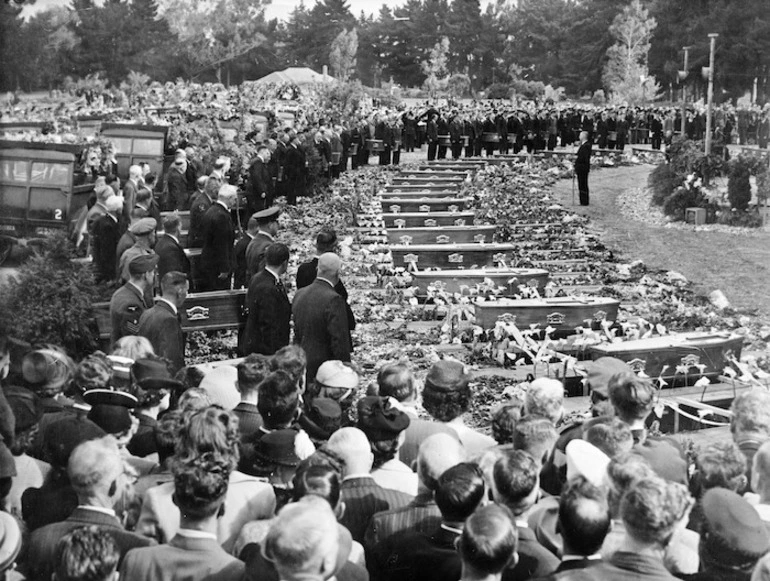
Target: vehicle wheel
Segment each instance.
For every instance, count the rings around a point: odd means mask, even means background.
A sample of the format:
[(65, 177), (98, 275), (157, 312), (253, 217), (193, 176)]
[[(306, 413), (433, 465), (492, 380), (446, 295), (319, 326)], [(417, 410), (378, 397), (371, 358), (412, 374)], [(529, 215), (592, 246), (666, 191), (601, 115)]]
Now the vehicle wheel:
[(10, 254), (12, 249), (13, 245), (9, 240), (0, 239), (0, 266), (3, 264)]

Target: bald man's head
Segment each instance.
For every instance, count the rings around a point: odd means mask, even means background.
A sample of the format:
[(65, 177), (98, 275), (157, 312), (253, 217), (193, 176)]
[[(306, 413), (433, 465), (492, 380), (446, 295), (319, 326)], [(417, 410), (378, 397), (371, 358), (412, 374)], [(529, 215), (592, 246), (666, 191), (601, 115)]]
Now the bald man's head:
[(330, 252), (319, 255), (317, 270), (317, 277), (329, 280), (334, 284), (338, 283), (342, 262), (339, 256)]
[(462, 445), (457, 439), (445, 433), (438, 433), (427, 438), (420, 444), (417, 460), (417, 472), (421, 486), (430, 491), (435, 491), (440, 477), (446, 470), (466, 460), (465, 450)]

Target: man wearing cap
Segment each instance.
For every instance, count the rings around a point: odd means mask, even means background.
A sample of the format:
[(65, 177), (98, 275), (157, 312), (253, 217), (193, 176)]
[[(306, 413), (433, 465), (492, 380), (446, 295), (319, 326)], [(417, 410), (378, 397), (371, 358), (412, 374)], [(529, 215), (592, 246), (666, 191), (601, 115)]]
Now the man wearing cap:
[[(156, 229), (157, 223), (155, 219), (150, 217), (140, 219), (131, 226), (129, 230), (136, 236), (136, 241), (133, 246), (126, 250), (120, 258), (118, 269), (119, 280), (124, 283), (130, 279), (130, 274), (128, 269), (128, 265), (135, 257), (143, 255), (155, 255), (153, 248), (156, 241)], [(152, 297), (151, 292), (148, 298)]]
[(178, 214), (172, 214), (163, 217), (163, 233), (158, 236), (154, 249), (155, 253), (159, 256), (158, 271), (158, 275), (161, 279), (167, 273), (173, 271), (179, 271), (189, 276), (190, 272), (190, 262), (180, 242), (180, 226), (181, 222)]
[(253, 239), (257, 236), (259, 227), (258, 222), (252, 214), (247, 223), (247, 228), (244, 234), (235, 245), (234, 251), (236, 263), (236, 268), (234, 276), (234, 288), (237, 289), (247, 287), (249, 282), (249, 278), (247, 278), (247, 264), (246, 253), (249, 245)]
[(273, 206), (255, 213), (251, 216), (257, 223), (258, 230), (256, 234), (248, 244), (245, 255), (246, 259), (246, 277), (245, 284), (248, 286), (253, 276), (263, 270), (265, 266), (265, 253), (268, 247), (276, 241), (275, 238), (279, 230), (279, 224), (278, 219), (280, 212), (278, 207)]
[[(123, 208), (123, 198), (112, 194), (105, 202), (106, 213), (96, 219), (91, 229), (93, 240), (93, 258), (97, 283), (111, 281), (115, 279), (117, 268), (117, 246), (121, 236), (120, 231), (119, 219)], [(112, 192), (111, 188), (105, 186)]]
[(236, 203), (237, 193), (235, 186), (224, 185), (219, 188), (217, 201), (207, 210), (203, 217), (202, 224), (202, 250), (200, 259), (201, 283), (201, 291), (225, 290), (230, 288), (230, 277), (235, 268), (234, 247), (234, 229), (230, 211)]
[(181, 319), (179, 311), (183, 306), (188, 293), (189, 285), (186, 274), (176, 271), (172, 271), (165, 274), (161, 280), (161, 296), (157, 298), (154, 306), (143, 313), (139, 320), (138, 335), (146, 337), (152, 345), (156, 355), (167, 358), (171, 363), (173, 374), (186, 365), (184, 359), (185, 341), (181, 326)]
[(129, 280), (112, 295), (110, 302), (111, 334), (111, 344), (114, 345), (117, 340), (128, 335), (136, 335), (139, 330), (139, 320), (142, 314), (150, 305), (147, 296), (152, 290), (155, 278), (155, 268), (158, 262), (158, 257), (153, 253), (136, 256), (128, 265)]
[(166, 362), (157, 358), (136, 359), (131, 368), (132, 387), (137, 397), (137, 405), (134, 414), (140, 423), (137, 430), (127, 447), (129, 452), (138, 457), (145, 457), (156, 452), (155, 431), (158, 424), (158, 415), (169, 409), (170, 397), (171, 392), (181, 390), (182, 384), (173, 378)]
[(116, 543), (122, 557), (131, 549), (155, 544), (153, 540), (125, 530), (115, 513), (115, 506), (122, 498), (126, 485), (123, 466), (117, 445), (113, 437), (104, 437), (99, 439), (83, 442), (74, 449), (69, 459), (67, 472), (78, 499), (78, 506), (65, 521), (44, 526), (31, 534), (26, 561), (30, 579), (50, 579), (55, 562), (56, 548), (59, 541), (65, 534), (78, 527), (92, 525), (99, 526), (104, 533), (110, 535)]
[(341, 259), (334, 253), (324, 253), (319, 258), (317, 279), (310, 285), (296, 292), (292, 308), (295, 326), (294, 342), (300, 345), (305, 351), (307, 358), (307, 377), (314, 378), (319, 367), (325, 361), (331, 360), (350, 361), (352, 346), (347, 314), (344, 300), (335, 290), (341, 267)]
[(253, 276), (249, 284), (246, 301), (248, 316), (246, 325), (241, 335), (241, 354), (259, 353), (265, 355), (272, 355), (281, 348), (289, 344), (291, 315), (291, 304), (281, 278), (288, 268), (289, 250), (285, 244), (275, 243), (269, 246), (265, 253), (266, 268)]
[(273, 193), (272, 178), (268, 166), (271, 156), (270, 152), (267, 145), (260, 144), (257, 149), (257, 155), (251, 163), (248, 170), (249, 176), (247, 192), (248, 206), (249, 214), (271, 207), (273, 202)]
[(197, 189), (192, 196), (190, 202), (190, 222), (188, 232), (188, 247), (193, 248), (198, 248), (202, 246), (201, 231), (201, 224), (204, 215), (214, 202), (215, 191), (213, 187), (215, 183), (213, 180), (211, 188), (207, 186), (209, 176), (202, 176), (197, 179), (196, 185)]

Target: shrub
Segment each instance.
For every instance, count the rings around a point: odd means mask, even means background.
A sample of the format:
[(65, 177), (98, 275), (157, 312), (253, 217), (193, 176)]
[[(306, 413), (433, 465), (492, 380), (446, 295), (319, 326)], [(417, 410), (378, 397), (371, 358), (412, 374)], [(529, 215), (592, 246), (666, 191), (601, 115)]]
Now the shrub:
[(717, 223), (737, 227), (754, 228), (758, 228), (762, 226), (762, 219), (757, 211), (743, 211), (734, 210), (730, 211), (722, 211), (717, 214)]
[(65, 234), (58, 232), (50, 235), (44, 240), (39, 251), (31, 256), (20, 268), (17, 276), (10, 279), (0, 290), (4, 312), (0, 313), (10, 335), (34, 344), (49, 343), (61, 346), (76, 358), (82, 357), (96, 350), (98, 334), (93, 316), (92, 304), (101, 300), (100, 288), (95, 285), (91, 266), (71, 261), (73, 249)]
[(511, 88), (509, 84), (505, 83), (495, 83), (486, 88), (486, 99), (508, 99), (511, 93)]
[(663, 163), (657, 166), (650, 174), (648, 178), (648, 186), (652, 191), (652, 202), (656, 205), (661, 206), (665, 200), (682, 182), (682, 177), (676, 174), (670, 164)]
[(751, 198), (750, 173), (749, 168), (744, 164), (736, 163), (731, 168), (728, 183), (728, 198), (732, 208), (740, 211), (744, 211), (748, 208)]
[(770, 169), (764, 167), (764, 170), (758, 173), (756, 177), (757, 191), (757, 196), (759, 204), (766, 204), (770, 196)]
[(690, 207), (706, 207), (707, 201), (699, 189), (687, 189), (683, 187), (679, 187), (663, 201), (662, 208), (665, 214), (675, 220), (684, 220), (685, 216), (685, 210)]

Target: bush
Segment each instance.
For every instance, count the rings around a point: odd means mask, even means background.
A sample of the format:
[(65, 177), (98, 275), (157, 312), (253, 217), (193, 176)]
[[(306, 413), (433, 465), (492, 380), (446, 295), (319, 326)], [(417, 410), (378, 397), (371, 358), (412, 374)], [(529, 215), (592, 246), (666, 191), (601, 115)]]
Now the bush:
[(754, 228), (758, 228), (762, 226), (762, 219), (757, 211), (743, 211), (734, 210), (730, 211), (722, 211), (717, 214), (717, 223), (737, 227)]
[(487, 99), (506, 99), (510, 97), (511, 92), (511, 88), (509, 84), (505, 83), (495, 83), (486, 88), (485, 94)]
[(10, 279), (0, 291), (4, 313), (0, 313), (10, 335), (34, 344), (49, 343), (63, 347), (73, 357), (80, 358), (96, 350), (98, 333), (93, 315), (92, 304), (102, 299), (99, 292), (103, 290), (95, 285), (91, 265), (70, 261), (74, 255), (71, 244), (64, 233), (58, 232), (46, 237), (40, 249), (21, 266), (17, 276)]
[(741, 211), (746, 211), (751, 200), (751, 196), (750, 175), (748, 167), (742, 164), (735, 164), (731, 169), (728, 182), (728, 189), (727, 194), (732, 208)]
[(663, 212), (672, 219), (681, 221), (685, 219), (685, 210), (690, 207), (706, 207), (707, 201), (699, 189), (687, 189), (683, 187), (679, 187), (664, 200), (662, 206)]
[(657, 166), (650, 174), (648, 178), (648, 186), (652, 191), (652, 202), (656, 205), (661, 206), (665, 200), (676, 188), (682, 184), (682, 177), (676, 174), (670, 164), (663, 163)]

